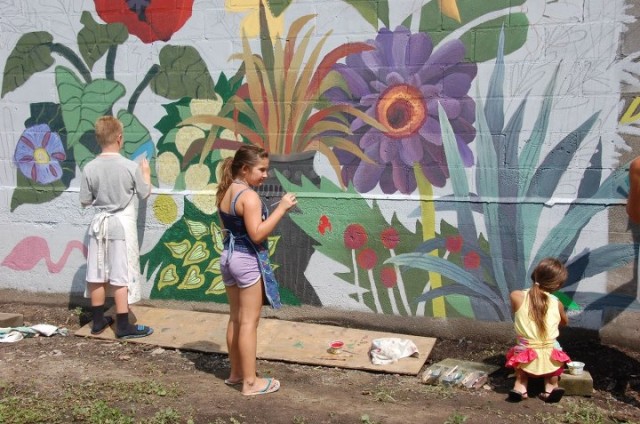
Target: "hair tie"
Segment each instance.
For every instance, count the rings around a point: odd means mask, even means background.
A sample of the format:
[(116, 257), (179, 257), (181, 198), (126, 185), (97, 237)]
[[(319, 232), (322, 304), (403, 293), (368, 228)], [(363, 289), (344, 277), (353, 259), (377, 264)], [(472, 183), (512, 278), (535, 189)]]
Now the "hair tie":
[(539, 286), (539, 283), (538, 282), (534, 282), (534, 286), (535, 285)]

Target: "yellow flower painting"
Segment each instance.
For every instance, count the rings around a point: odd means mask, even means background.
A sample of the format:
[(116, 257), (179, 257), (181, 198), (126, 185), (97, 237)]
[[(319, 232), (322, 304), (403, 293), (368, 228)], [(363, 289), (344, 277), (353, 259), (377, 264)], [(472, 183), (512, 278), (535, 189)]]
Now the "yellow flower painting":
[[(241, 24), (242, 33), (248, 38), (255, 38), (259, 36), (260, 31), (259, 10), (260, 0), (225, 0), (225, 7), (228, 12), (239, 13), (247, 13)], [(266, 12), (266, 17), (272, 40), (283, 34), (284, 20), (284, 13), (278, 17), (274, 16), (269, 7), (265, 6)]]

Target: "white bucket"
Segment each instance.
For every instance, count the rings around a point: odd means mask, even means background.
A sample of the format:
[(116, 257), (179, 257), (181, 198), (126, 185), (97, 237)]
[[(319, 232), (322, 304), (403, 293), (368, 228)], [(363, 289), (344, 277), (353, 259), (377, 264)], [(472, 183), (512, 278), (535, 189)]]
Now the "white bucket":
[(572, 361), (572, 362), (567, 363), (568, 368), (571, 375), (579, 375), (583, 374), (583, 370), (585, 365), (583, 362), (576, 361)]

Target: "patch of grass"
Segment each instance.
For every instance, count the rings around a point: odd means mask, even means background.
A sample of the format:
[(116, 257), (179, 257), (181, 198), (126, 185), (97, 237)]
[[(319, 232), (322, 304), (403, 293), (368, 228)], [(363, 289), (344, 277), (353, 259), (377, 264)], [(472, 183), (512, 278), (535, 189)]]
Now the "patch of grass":
[(361, 393), (364, 395), (372, 395), (376, 401), (381, 402), (396, 402), (396, 399), (392, 396), (394, 392), (387, 388), (378, 386), (373, 390), (365, 390)]
[(461, 424), (465, 422), (468, 418), (467, 416), (460, 413), (456, 411), (448, 417), (444, 424)]
[(55, 410), (50, 409), (51, 405), (40, 402), (32, 402), (32, 399), (27, 400), (18, 396), (10, 396), (0, 399), (0, 423), (28, 424), (37, 423), (62, 423), (62, 421), (54, 416)]
[(370, 415), (364, 414), (363, 414), (360, 419), (362, 424), (380, 424), (380, 423), (376, 421), (372, 421), (369, 416)]
[(70, 422), (80, 422), (92, 424), (178, 424), (182, 415), (176, 410), (171, 408), (160, 409), (153, 417), (137, 421), (133, 410), (126, 413), (114, 406), (106, 403), (103, 399), (109, 399), (115, 402), (124, 402), (132, 404), (150, 403), (161, 398), (177, 397), (183, 392), (175, 385), (166, 386), (154, 381), (120, 382), (97, 382), (93, 381), (76, 386), (67, 385), (61, 397), (51, 394), (48, 398), (46, 393), (42, 394), (32, 387), (3, 382), (1, 387), (2, 393), (0, 400), (0, 423), (25, 424), (41, 423), (52, 424), (66, 424)]
[(151, 419), (141, 421), (141, 424), (179, 424), (181, 416), (178, 411), (170, 407), (158, 411)]
[(452, 387), (444, 385), (438, 384), (440, 385), (423, 385), (422, 391), (426, 394), (434, 397), (438, 399), (446, 399), (450, 398), (454, 396), (454, 392)]
[(177, 398), (185, 392), (175, 384), (167, 386), (152, 380), (143, 380), (141, 381), (108, 381), (104, 382), (92, 381), (86, 382), (80, 385), (67, 386), (63, 395), (66, 400), (93, 400), (107, 398), (116, 401), (151, 403), (154, 397), (162, 397)]
[(564, 406), (567, 411), (561, 416), (562, 420), (561, 423), (572, 424), (603, 424), (615, 422), (609, 419), (607, 412), (592, 403), (582, 400), (576, 401), (567, 401)]
[(134, 418), (127, 415), (124, 412), (117, 408), (109, 406), (106, 402), (100, 400), (88, 407), (80, 407), (74, 409), (74, 419), (90, 423), (91, 424), (102, 424), (106, 423), (113, 424), (135, 424)]
[(306, 423), (306, 419), (304, 417), (300, 416), (294, 416), (293, 420), (293, 424), (304, 424)]

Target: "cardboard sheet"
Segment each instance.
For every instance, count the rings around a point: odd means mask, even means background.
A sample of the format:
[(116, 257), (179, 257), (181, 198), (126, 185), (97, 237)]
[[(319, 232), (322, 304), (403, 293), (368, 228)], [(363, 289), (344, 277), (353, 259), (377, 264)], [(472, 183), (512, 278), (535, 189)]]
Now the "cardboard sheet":
[[(435, 338), (423, 337), (393, 333), (362, 330), (327, 325), (304, 323), (262, 318), (259, 323), (257, 357), (263, 359), (392, 373), (417, 375), (423, 366), (435, 343)], [(151, 326), (155, 332), (150, 336), (138, 339), (127, 339), (128, 342), (149, 344), (169, 348), (206, 352), (227, 353), (226, 334), (228, 315), (224, 314), (137, 306), (133, 305), (131, 309), (135, 322)], [(402, 358), (395, 363), (386, 365), (373, 365), (368, 354), (372, 339), (387, 337), (409, 339), (416, 344), (419, 353), (417, 357)], [(78, 335), (103, 339), (115, 339), (115, 335), (111, 327), (96, 337), (90, 334), (91, 324), (87, 324), (74, 334)], [(338, 339), (344, 343), (344, 347), (337, 353), (330, 353), (330, 343)]]

